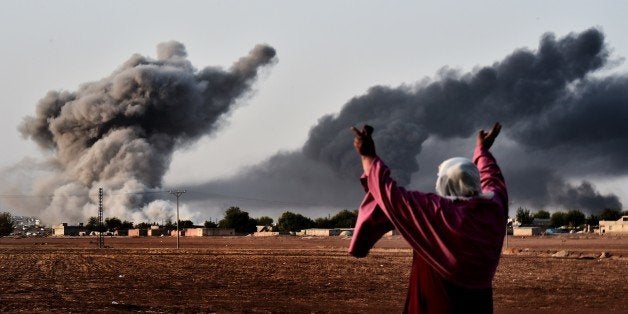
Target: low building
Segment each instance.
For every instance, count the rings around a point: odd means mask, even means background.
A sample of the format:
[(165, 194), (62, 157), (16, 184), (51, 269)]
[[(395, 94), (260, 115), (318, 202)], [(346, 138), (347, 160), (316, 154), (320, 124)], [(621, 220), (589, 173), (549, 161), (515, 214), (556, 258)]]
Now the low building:
[(79, 236), (82, 232), (86, 232), (87, 231), (85, 227), (84, 227), (82, 223), (77, 226), (71, 226), (66, 223), (62, 223), (59, 225), (53, 226), (53, 236)]
[(615, 221), (605, 221), (603, 220), (599, 221), (599, 233), (602, 234), (616, 234), (614, 233), (627, 234), (628, 232), (628, 216), (622, 216), (621, 218)]
[(273, 227), (269, 225), (257, 225), (256, 228), (256, 232), (253, 233), (253, 236), (258, 237), (277, 236), (281, 234), (278, 232), (273, 232)]
[(268, 225), (257, 225), (256, 228), (256, 232), (271, 232), (272, 230), (272, 226)]
[(186, 228), (184, 231), (184, 236), (193, 237), (200, 237), (204, 236), (204, 229), (207, 229), (205, 228)]
[(262, 237), (275, 236), (279, 236), (280, 234), (280, 232), (264, 231), (262, 232), (254, 232), (253, 235), (255, 237)]
[(150, 226), (152, 227), (148, 230), (147, 231), (147, 235), (149, 236), (156, 237), (169, 235), (168, 230), (160, 228), (158, 227), (160, 226)]
[(317, 228), (313, 228), (309, 229), (305, 229), (300, 231), (297, 235), (304, 236), (338, 236), (342, 235), (344, 236), (348, 236), (353, 234), (353, 228), (335, 228), (331, 229)]
[(215, 236), (231, 236), (235, 235), (235, 229), (215, 228), (186, 228), (185, 230), (181, 230), (180, 236), (192, 237)]
[(340, 229), (327, 229), (317, 228), (314, 228), (310, 229), (305, 229), (298, 233), (298, 235), (303, 236), (338, 236), (340, 233)]
[(542, 231), (542, 228), (536, 227), (514, 227), (513, 230), (513, 236), (528, 236), (541, 235)]
[(146, 229), (129, 229), (128, 232), (128, 236), (132, 237), (136, 237), (147, 236), (148, 234), (148, 230)]
[(203, 235), (204, 236), (233, 236), (236, 234), (235, 229), (229, 228), (204, 228)]
[(128, 231), (130, 230), (126, 229), (118, 229), (120, 230), (115, 230), (113, 234), (115, 236), (128, 236)]

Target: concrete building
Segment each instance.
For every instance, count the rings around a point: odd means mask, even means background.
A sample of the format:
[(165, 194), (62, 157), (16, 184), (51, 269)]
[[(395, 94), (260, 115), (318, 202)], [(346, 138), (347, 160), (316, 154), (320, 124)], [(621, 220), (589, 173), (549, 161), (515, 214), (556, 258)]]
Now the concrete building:
[(256, 232), (271, 232), (272, 230), (272, 226), (264, 225), (257, 225), (256, 228)]
[(298, 233), (298, 235), (303, 236), (338, 236), (340, 233), (340, 229), (325, 229), (313, 228), (311, 229), (305, 229)]
[(275, 236), (279, 236), (280, 234), (280, 232), (264, 231), (260, 232), (254, 232), (253, 235), (255, 237), (262, 237)]
[(623, 216), (616, 221), (599, 221), (599, 225), (600, 229), (599, 230), (600, 234), (614, 234), (618, 233), (623, 234), (628, 234), (628, 216)]
[(272, 226), (266, 225), (257, 225), (256, 228), (256, 232), (253, 233), (253, 236), (258, 237), (276, 236), (280, 235), (280, 232), (273, 232), (272, 230)]
[(200, 237), (204, 236), (204, 230), (207, 228), (188, 228), (184, 230), (186, 232), (183, 234), (182, 235), (190, 237)]
[(129, 229), (128, 232), (128, 236), (132, 237), (136, 237), (147, 236), (148, 234), (148, 230), (146, 229)]
[[(235, 229), (211, 228), (187, 228), (185, 229), (179, 230), (179, 236), (184, 237), (191, 237), (214, 236), (235, 236)], [(128, 229), (128, 235), (132, 237), (151, 236), (176, 236), (178, 231), (174, 230), (170, 231), (165, 229), (159, 228), (159, 226), (151, 226), (150, 229)]]
[(205, 228), (203, 232), (204, 237), (205, 236), (233, 236), (237, 233), (235, 233), (235, 229), (219, 228)]
[(539, 235), (543, 232), (542, 228), (536, 227), (514, 227), (513, 230), (513, 236), (530, 236)]
[(59, 225), (53, 226), (53, 236), (79, 236), (80, 233), (88, 231), (85, 228), (82, 223), (77, 226), (71, 226), (66, 223), (62, 223)]
[(156, 237), (169, 235), (169, 234), (168, 230), (160, 228), (159, 226), (150, 226), (152, 227), (148, 230), (147, 231), (147, 236), (151, 236)]
[(128, 234), (129, 230), (127, 229), (121, 229), (119, 230), (115, 230), (113, 234), (115, 236), (128, 236)]
[(235, 229), (213, 228), (188, 228), (182, 231), (181, 236), (191, 237), (214, 236), (231, 236), (235, 235)]
[(297, 235), (302, 236), (340, 236), (341, 234), (345, 236), (352, 235), (353, 233), (353, 228), (341, 228), (327, 229), (317, 228), (314, 228), (310, 229), (305, 229), (300, 231)]

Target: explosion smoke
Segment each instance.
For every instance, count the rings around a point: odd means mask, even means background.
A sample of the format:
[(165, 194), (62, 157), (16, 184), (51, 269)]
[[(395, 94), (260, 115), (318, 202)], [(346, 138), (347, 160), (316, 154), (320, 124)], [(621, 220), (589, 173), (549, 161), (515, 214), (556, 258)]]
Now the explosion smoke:
[[(142, 193), (159, 187), (170, 163), (173, 151), (217, 130), (225, 117), (235, 106), (238, 100), (249, 92), (261, 67), (275, 61), (275, 49), (265, 45), (258, 45), (246, 56), (234, 63), (228, 71), (215, 67), (206, 67), (198, 72), (187, 59), (185, 47), (180, 43), (173, 41), (157, 45), (157, 60), (135, 54), (110, 76), (98, 81), (84, 84), (75, 92), (51, 91), (39, 102), (35, 116), (25, 118), (19, 129), (23, 136), (31, 139), (52, 155), (50, 163), (56, 167), (50, 176), (36, 181), (33, 189), (35, 194), (53, 195), (52, 199), (30, 204), (46, 207), (40, 215), (44, 219), (82, 220), (95, 214), (95, 196), (98, 188), (103, 187), (107, 195), (105, 206), (113, 216), (129, 219), (139, 220), (155, 210), (148, 204), (143, 213), (137, 211), (151, 199)], [(163, 208), (163, 203), (154, 204)]]
[[(437, 78), (395, 88), (380, 86), (371, 87), (366, 94), (352, 99), (336, 114), (322, 117), (310, 131), (309, 137), (301, 151), (279, 154), (255, 168), (230, 179), (211, 182), (197, 188), (209, 188), (214, 191), (231, 187), (226, 193), (250, 195), (251, 190), (238, 191), (238, 185), (246, 179), (248, 186), (263, 185), (265, 190), (282, 191), (290, 190), (283, 180), (260, 174), (279, 173), (288, 178), (302, 178), (303, 167), (316, 161), (348, 180), (304, 179), (300, 181), (301, 193), (268, 193), (265, 198), (286, 199), (316, 199), (331, 205), (352, 202), (357, 204), (362, 193), (355, 180), (360, 174), (360, 164), (352, 146), (352, 137), (348, 127), (366, 123), (375, 127), (374, 135), (378, 152), (391, 168), (399, 183), (412, 185), (432, 192), (435, 176), (429, 171), (445, 158), (460, 155), (460, 139), (465, 139), (466, 156), (471, 152), (475, 132), (481, 128), (488, 128), (495, 121), (503, 122), (505, 133), (500, 140), (503, 144), (496, 151), (505, 174), (512, 201), (539, 206), (564, 206), (591, 212), (605, 208), (622, 208), (616, 195), (601, 196), (587, 180), (574, 187), (566, 178), (580, 178), (584, 176), (625, 175), (628, 171), (628, 163), (624, 162), (628, 149), (628, 80), (626, 76), (591, 77), (608, 62), (609, 54), (602, 31), (590, 29), (578, 34), (570, 34), (558, 40), (551, 32), (543, 35), (537, 50), (518, 49), (501, 61), (463, 74), (444, 67)], [(418, 160), (426, 149), (444, 156), (430, 164), (427, 175), (413, 176), (419, 169)], [(430, 147), (424, 147), (427, 140)]]

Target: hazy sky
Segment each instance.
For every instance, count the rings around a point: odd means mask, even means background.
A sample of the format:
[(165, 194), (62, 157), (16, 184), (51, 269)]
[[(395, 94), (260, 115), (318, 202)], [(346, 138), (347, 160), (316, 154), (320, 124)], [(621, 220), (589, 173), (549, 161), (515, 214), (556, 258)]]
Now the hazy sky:
[[(477, 66), (490, 65), (522, 47), (536, 49), (542, 34), (549, 32), (561, 36), (595, 27), (603, 31), (615, 65), (608, 71), (628, 73), (628, 66), (623, 58), (628, 56), (627, 21), (628, 3), (619, 1), (271, 1), (33, 1), (2, 1), (0, 13), (0, 65), (2, 122), (0, 136), (4, 148), (0, 167), (9, 167), (26, 157), (40, 158), (42, 154), (33, 142), (22, 139), (17, 127), (25, 116), (34, 114), (36, 103), (52, 90), (77, 90), (82, 83), (96, 81), (109, 75), (135, 53), (155, 58), (157, 43), (175, 40), (185, 45), (190, 62), (199, 69), (208, 66), (228, 67), (258, 44), (267, 44), (276, 49), (278, 62), (265, 70), (255, 84), (253, 93), (230, 115), (222, 129), (185, 150), (175, 152), (170, 169), (165, 176), (164, 187), (177, 187), (202, 182), (234, 173), (244, 165), (254, 165), (281, 150), (292, 150), (302, 147), (310, 130), (322, 115), (338, 112), (352, 97), (364, 94), (373, 85), (400, 86), (434, 76), (443, 66), (469, 72)], [(627, 179), (594, 180), (600, 192), (617, 194), (624, 205), (628, 203)]]

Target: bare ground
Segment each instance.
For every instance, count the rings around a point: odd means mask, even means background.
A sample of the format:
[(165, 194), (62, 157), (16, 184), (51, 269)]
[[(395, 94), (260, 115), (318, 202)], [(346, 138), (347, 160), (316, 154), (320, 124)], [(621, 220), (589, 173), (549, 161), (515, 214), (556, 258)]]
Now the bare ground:
[[(305, 238), (284, 236), (268, 238), (231, 237), (181, 238), (181, 249), (175, 250), (176, 238), (105, 238), (106, 249), (96, 249), (96, 238), (0, 238), (0, 312), (300, 312), (402, 312), (411, 261), (411, 251), (403, 239), (396, 237), (382, 239), (368, 257), (363, 259), (351, 258), (346, 252), (349, 240), (341, 238)], [(494, 281), (494, 305), (496, 313), (515, 312), (626, 312), (628, 308), (627, 292), (628, 237), (580, 235), (519, 238), (510, 237)], [(564, 251), (560, 259), (551, 256), (558, 251)], [(607, 257), (599, 258), (601, 252), (607, 252)]]

